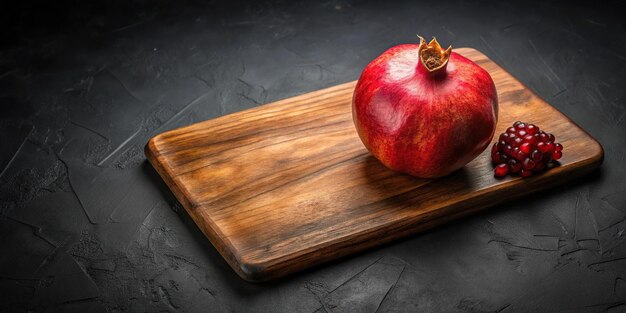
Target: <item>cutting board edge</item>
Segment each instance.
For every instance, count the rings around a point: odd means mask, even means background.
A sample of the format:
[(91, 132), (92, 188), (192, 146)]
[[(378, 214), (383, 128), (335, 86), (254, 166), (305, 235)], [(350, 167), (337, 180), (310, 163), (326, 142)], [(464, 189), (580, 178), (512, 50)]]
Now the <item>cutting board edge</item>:
[[(245, 280), (249, 274), (245, 272), (241, 265), (241, 261), (239, 260), (239, 256), (234, 253), (235, 249), (226, 236), (221, 233), (208, 215), (198, 216), (197, 212), (198, 205), (192, 202), (191, 198), (183, 185), (178, 182), (172, 172), (166, 168), (167, 162), (161, 158), (157, 142), (164, 132), (151, 138), (146, 144), (144, 148), (144, 152), (149, 162), (155, 169), (159, 175), (170, 189), (178, 201), (182, 204), (184, 209), (204, 235), (211, 243), (227, 262), (232, 269), (242, 278)], [(205, 226), (206, 222), (210, 225)]]
[[(376, 241), (364, 242), (361, 238), (366, 238), (377, 232), (384, 231), (389, 232), (389, 227), (394, 225), (384, 225), (377, 229), (371, 228), (360, 232), (337, 238), (292, 254), (288, 254), (267, 260), (259, 261), (250, 260), (245, 254), (241, 254), (229, 241), (227, 237), (220, 234), (208, 215), (198, 216), (197, 212), (200, 205), (192, 202), (183, 185), (178, 182), (173, 172), (168, 169), (167, 161), (160, 157), (158, 142), (160, 138), (172, 132), (178, 132), (201, 127), (213, 119), (167, 131), (152, 137), (145, 146), (145, 153), (151, 163), (170, 188), (190, 216), (231, 267), (242, 279), (252, 282), (262, 282), (282, 277), (304, 269), (310, 266), (293, 266), (293, 261), (319, 254), (324, 256), (316, 259), (317, 265), (327, 263), (342, 257), (402, 238), (431, 229), (447, 222), (491, 207), (509, 200), (513, 200), (525, 195), (559, 185), (561, 181), (554, 179), (549, 180), (540, 187), (536, 188), (528, 188), (513, 197), (501, 199), (485, 205), (480, 205), (456, 212), (451, 215), (424, 221), (412, 221), (400, 226), (407, 228), (388, 236), (377, 237)], [(604, 151), (602, 145), (583, 128), (577, 124), (555, 107), (549, 104), (511, 74), (506, 72), (510, 75), (535, 97), (550, 106), (587, 135), (596, 146), (592, 157), (568, 165), (564, 170), (571, 173), (571, 178), (584, 176), (600, 166), (604, 158)], [(277, 101), (230, 114), (240, 114), (290, 102), (294, 98), (298, 98), (313, 93), (324, 92), (328, 90), (356, 83), (356, 81), (350, 81)], [(481, 52), (472, 48), (461, 48), (466, 51), (474, 51), (491, 60)], [(349, 246), (346, 248), (338, 249), (339, 253), (332, 253), (335, 247)], [(542, 176), (535, 176), (525, 182), (529, 183)], [(294, 262), (298, 264), (308, 264), (308, 262)], [(503, 70), (497, 63), (491, 61)], [(559, 176), (569, 174), (564, 172)], [(442, 214), (440, 210), (436, 213)]]
[[(210, 227), (212, 223), (209, 216), (203, 215), (203, 223), (197, 223), (200, 218), (197, 214), (198, 205), (192, 203), (189, 197), (185, 195), (184, 187), (170, 177), (174, 177), (165, 167), (165, 162), (158, 157), (157, 135), (151, 139), (145, 147), (146, 156), (162, 178), (172, 187), (172, 191), (199, 228), (224, 258), (232, 269), (243, 279), (250, 282), (263, 282), (286, 276), (307, 268), (307, 266), (288, 266), (294, 264), (308, 264), (308, 262), (294, 262), (294, 260), (306, 259), (319, 255), (323, 256), (315, 258), (318, 266), (364, 250), (429, 230), (479, 211), (485, 210), (502, 203), (514, 200), (537, 191), (552, 188), (562, 183), (552, 175), (538, 187), (532, 187), (534, 182), (542, 179), (543, 175), (535, 176), (526, 179), (514, 178), (509, 178), (506, 184), (497, 186), (511, 191), (519, 186), (515, 181), (520, 180), (525, 182), (526, 189), (508, 198), (494, 198), (495, 202), (485, 205), (470, 205), (466, 208), (449, 206), (445, 209), (456, 211), (450, 214), (440, 209), (430, 211), (400, 225), (385, 225), (378, 228), (371, 228), (358, 233), (336, 238), (332, 241), (328, 241), (316, 246), (312, 246), (295, 254), (289, 254), (276, 258), (260, 261), (249, 260), (245, 255), (237, 253), (239, 251), (214, 227)], [(593, 156), (562, 168), (558, 167), (552, 170), (561, 170), (560, 175), (568, 175), (572, 178), (582, 177), (600, 167), (603, 161), (604, 153), (601, 145), (590, 136), (597, 145), (597, 149)], [(365, 242), (372, 234), (377, 232), (391, 235), (383, 236), (378, 236), (376, 241)], [(202, 227), (205, 223), (210, 223), (208, 228)], [(490, 194), (486, 188), (482, 193)], [(425, 219), (425, 215), (434, 215)], [(475, 202), (479, 198), (473, 198)], [(400, 226), (400, 232), (396, 227)]]
[[(492, 202), (488, 204), (469, 205), (465, 207), (461, 201), (449, 206), (442, 205), (445, 209), (455, 211), (450, 213), (440, 208), (415, 217), (401, 225), (386, 224), (378, 228), (369, 228), (359, 233), (355, 233), (322, 243), (316, 246), (312, 246), (295, 254), (289, 254), (276, 258), (260, 261), (249, 260), (245, 255), (238, 256), (238, 262), (229, 264), (239, 275), (243, 279), (250, 282), (262, 282), (284, 277), (305, 269), (310, 266), (288, 266), (294, 264), (310, 264), (306, 262), (293, 262), (314, 257), (317, 266), (378, 246), (421, 233), (474, 213), (486, 210), (503, 203), (517, 200), (522, 197), (539, 191), (548, 190), (564, 183), (551, 175), (536, 187), (531, 187), (534, 180), (543, 176), (535, 176), (530, 179), (525, 179), (526, 186), (530, 186), (520, 192), (518, 184), (512, 178), (509, 184), (498, 186), (507, 190), (516, 191), (515, 195), (507, 198), (501, 197), (494, 197)], [(602, 162), (602, 156), (598, 155), (592, 158), (571, 164), (559, 175), (568, 175), (572, 179), (582, 177), (599, 168)], [(378, 233), (390, 235), (374, 236), (377, 240), (371, 242), (372, 235)], [(479, 197), (469, 199), (479, 203)], [(489, 195), (489, 190), (485, 189), (482, 193)], [(321, 258), (312, 256), (321, 255)], [(332, 253), (337, 250), (340, 253)]]

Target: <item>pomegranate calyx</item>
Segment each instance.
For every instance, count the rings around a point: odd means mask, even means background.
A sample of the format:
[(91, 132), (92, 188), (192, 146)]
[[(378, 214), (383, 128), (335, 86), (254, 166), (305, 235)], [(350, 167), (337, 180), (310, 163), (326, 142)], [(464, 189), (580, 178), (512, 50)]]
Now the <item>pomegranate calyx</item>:
[(452, 50), (452, 46), (449, 46), (445, 51), (438, 42), (435, 37), (428, 43), (426, 43), (425, 39), (418, 35), (420, 40), (420, 44), (418, 50), (420, 62), (428, 72), (433, 73), (444, 71), (448, 63), (449, 58)]

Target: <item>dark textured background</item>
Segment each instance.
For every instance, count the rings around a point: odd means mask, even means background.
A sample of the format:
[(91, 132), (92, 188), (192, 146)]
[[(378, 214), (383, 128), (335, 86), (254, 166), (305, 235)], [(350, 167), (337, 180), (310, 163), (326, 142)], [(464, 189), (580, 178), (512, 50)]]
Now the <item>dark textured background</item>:
[[(626, 34), (618, 4), (521, 3), (452, 1), (424, 2), (405, 1), (386, 5), (363, 1), (232, 3), (190, 1), (128, 2), (95, 5), (82, 1), (49, 4), (15, 1), (3, 7), (0, 63), (0, 311), (135, 312), (150, 311), (209, 312), (408, 312), (412, 311), (481, 312), (557, 311), (562, 312), (626, 312), (626, 102)], [(143, 156), (143, 146), (151, 136), (163, 131), (355, 79), (369, 61), (393, 45), (417, 41), (415, 34), (438, 37), (441, 43), (478, 48), (591, 133), (605, 147), (606, 157), (602, 170), (558, 188), (503, 205), (427, 233), (268, 284), (253, 285), (238, 278), (190, 220)]]

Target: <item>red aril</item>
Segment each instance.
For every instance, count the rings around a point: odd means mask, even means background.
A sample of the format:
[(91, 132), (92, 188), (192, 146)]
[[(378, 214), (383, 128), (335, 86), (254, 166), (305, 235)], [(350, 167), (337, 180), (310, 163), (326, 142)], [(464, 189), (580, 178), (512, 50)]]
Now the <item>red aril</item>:
[(532, 175), (532, 171), (526, 169), (522, 169), (520, 172), (520, 176), (523, 177), (528, 177)]
[(497, 166), (496, 166), (494, 174), (497, 177), (502, 177), (506, 176), (508, 172), (508, 168), (506, 164), (501, 164)]
[(527, 134), (529, 135), (524, 136), (523, 140), (527, 143), (533, 144), (533, 145), (537, 143), (537, 139), (533, 135)]
[(520, 150), (525, 153), (528, 154), (532, 152), (532, 144), (527, 142), (528, 143), (524, 143), (520, 146)]
[[(492, 161), (496, 166), (494, 175), (497, 177), (502, 177), (509, 173), (514, 174), (518, 174), (522, 177), (528, 177), (537, 172), (554, 167), (562, 156), (563, 146), (559, 143), (554, 142), (556, 139), (554, 135), (541, 130), (535, 125), (517, 121), (503, 133), (499, 137), (500, 140), (493, 145), (492, 150)], [(507, 169), (506, 173), (502, 168), (502, 165), (506, 165)]]
[(539, 142), (536, 146), (536, 147), (539, 151), (543, 153), (547, 153), (548, 151), (548, 145), (544, 142)]
[(527, 170), (531, 170), (535, 167), (535, 163), (532, 159), (528, 158), (527, 158), (521, 163), (523, 164), (523, 168)]
[(518, 173), (522, 168), (522, 163), (521, 163), (516, 160), (512, 159), (508, 161), (508, 164), (510, 172), (514, 173)]

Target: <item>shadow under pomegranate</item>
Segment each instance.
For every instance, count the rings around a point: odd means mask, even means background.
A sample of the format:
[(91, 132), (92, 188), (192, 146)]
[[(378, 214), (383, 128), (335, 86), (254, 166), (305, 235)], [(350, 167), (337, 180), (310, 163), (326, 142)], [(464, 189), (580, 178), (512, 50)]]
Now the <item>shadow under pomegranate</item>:
[[(425, 205), (431, 201), (438, 201), (447, 199), (449, 194), (451, 199), (455, 193), (459, 191), (471, 189), (472, 181), (469, 175), (469, 171), (464, 167), (446, 176), (435, 179), (424, 179), (396, 172), (387, 168), (374, 157), (369, 154), (366, 159), (362, 164), (360, 173), (358, 173), (365, 181), (372, 193), (367, 196), (372, 198), (372, 202), (368, 206), (378, 206), (383, 210), (406, 209), (414, 209)], [(379, 195), (384, 197), (378, 198)]]

